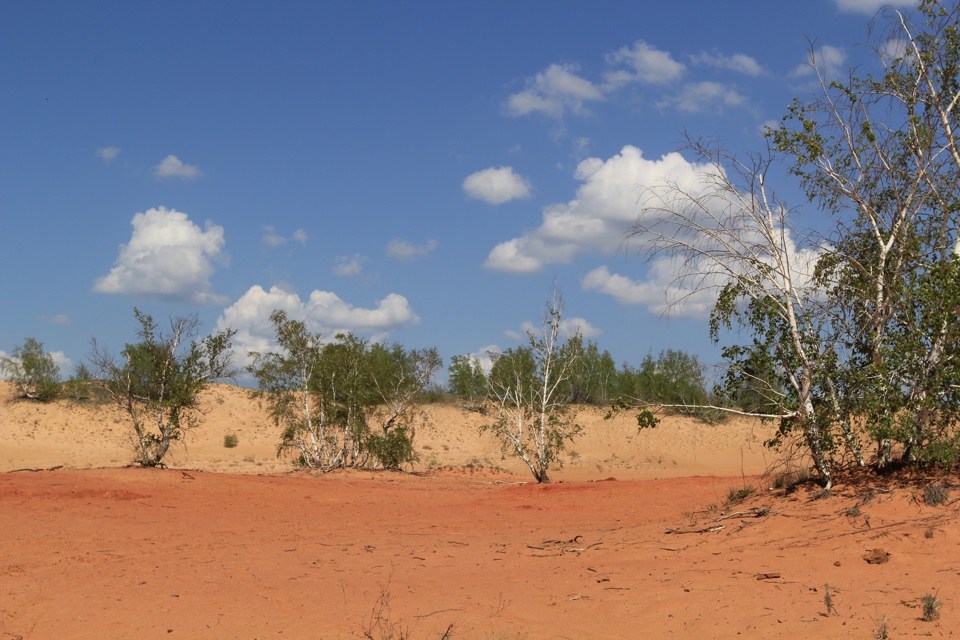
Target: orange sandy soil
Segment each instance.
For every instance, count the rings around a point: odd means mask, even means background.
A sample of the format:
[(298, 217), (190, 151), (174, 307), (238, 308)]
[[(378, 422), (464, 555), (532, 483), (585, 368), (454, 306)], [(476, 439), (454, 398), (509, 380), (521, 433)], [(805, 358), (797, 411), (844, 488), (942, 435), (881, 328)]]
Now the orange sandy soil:
[[(580, 414), (586, 434), (574, 443), (553, 485), (538, 485), (488, 437), (476, 432), (484, 417), (443, 406), (431, 407), (430, 423), (416, 431), (421, 462), (410, 473), (355, 471), (318, 476), (290, 470), (290, 462), (276, 459), (277, 430), (242, 389), (219, 385), (206, 397), (207, 419), (171, 457), (169, 470), (123, 468), (130, 458), (123, 418), (109, 407), (59, 402), (45, 406), (16, 400), (10, 384), (0, 384), (0, 640), (59, 638), (477, 638), (875, 638), (885, 618), (890, 638), (957, 636), (960, 631), (960, 529), (956, 502), (933, 508), (923, 503), (925, 480), (881, 479), (840, 482), (830, 497), (818, 498), (815, 486), (788, 493), (770, 488), (771, 453), (762, 447), (768, 428), (738, 419), (715, 427), (677, 417), (639, 435), (630, 415), (604, 421), (599, 411)], [(929, 592), (943, 602), (938, 621), (922, 622), (919, 598)], [(742, 504), (723, 506), (729, 491), (750, 484), (759, 490)], [(891, 555), (885, 564), (868, 564), (863, 557), (876, 547)], [(223, 436), (236, 433), (240, 446), (224, 449)]]

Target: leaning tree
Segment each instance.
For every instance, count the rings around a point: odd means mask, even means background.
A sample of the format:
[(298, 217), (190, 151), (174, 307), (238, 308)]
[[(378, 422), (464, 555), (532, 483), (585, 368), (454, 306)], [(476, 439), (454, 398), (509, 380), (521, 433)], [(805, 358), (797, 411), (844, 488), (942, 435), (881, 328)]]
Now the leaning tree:
[(163, 460), (172, 443), (181, 441), (187, 432), (199, 424), (203, 413), (199, 397), (212, 381), (233, 377), (230, 346), (234, 331), (227, 329), (197, 340), (200, 324), (197, 315), (171, 317), (168, 329), (161, 329), (151, 316), (134, 308), (135, 316), (140, 326), (138, 334), (139, 341), (126, 345), (118, 357), (94, 341), (92, 351), (88, 356), (97, 384), (103, 388), (115, 404), (130, 417), (132, 429), (131, 442), (138, 464), (144, 467), (163, 466)]

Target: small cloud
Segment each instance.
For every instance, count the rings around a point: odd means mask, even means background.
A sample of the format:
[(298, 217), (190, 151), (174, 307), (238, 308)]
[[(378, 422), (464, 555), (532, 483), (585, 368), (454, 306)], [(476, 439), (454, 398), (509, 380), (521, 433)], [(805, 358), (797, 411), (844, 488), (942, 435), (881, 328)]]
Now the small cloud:
[(290, 238), (288, 238), (278, 233), (274, 226), (270, 225), (266, 225), (262, 227), (264, 234), (262, 238), (263, 243), (271, 247), (281, 246), (292, 240), (302, 245), (306, 244), (309, 237), (306, 231), (302, 229), (298, 229), (294, 231)]
[(752, 76), (761, 76), (764, 72), (762, 67), (753, 57), (743, 54), (734, 54), (729, 56), (716, 52), (703, 52), (690, 57), (694, 65), (705, 66), (732, 71)]
[(70, 323), (70, 320), (68, 316), (64, 314), (51, 315), (53, 316), (43, 315), (40, 316), (40, 321), (51, 324), (65, 325)]
[(96, 156), (101, 159), (105, 163), (111, 163), (120, 153), (120, 148), (113, 146), (101, 147), (96, 150)]
[[(568, 339), (578, 334), (582, 337), (588, 339), (602, 334), (602, 330), (592, 326), (588, 321), (582, 318), (575, 317), (562, 319), (559, 326), (559, 334), (563, 339)], [(541, 335), (543, 330), (542, 326), (529, 321), (522, 323), (522, 332), (510, 332), (509, 335), (525, 338), (530, 335)]]
[(709, 81), (686, 84), (678, 95), (666, 98), (658, 103), (660, 108), (673, 107), (680, 111), (690, 113), (696, 113), (720, 109), (724, 107), (738, 107), (746, 104), (746, 99), (730, 87), (721, 83)]
[(154, 171), (155, 176), (160, 179), (177, 178), (188, 180), (197, 179), (202, 173), (199, 167), (182, 162), (176, 155), (167, 155), (160, 163), (155, 166)]
[(333, 270), (336, 275), (343, 277), (356, 277), (362, 274), (364, 265), (369, 259), (359, 254), (355, 254), (351, 256), (340, 256), (336, 258)]
[(526, 90), (510, 95), (504, 107), (506, 114), (513, 117), (518, 117), (538, 112), (551, 117), (560, 118), (568, 111), (577, 115), (589, 113), (584, 104), (591, 101), (599, 101), (604, 99), (603, 93), (594, 84), (578, 75), (579, 66), (569, 64), (554, 64), (527, 81)]
[(841, 76), (847, 57), (845, 51), (841, 48), (824, 45), (812, 52), (813, 58), (797, 65), (790, 73), (790, 77), (799, 78), (805, 78), (815, 75), (814, 65), (820, 69), (822, 75), (829, 80)]
[(630, 47), (624, 47), (606, 56), (606, 63), (612, 67), (620, 66), (624, 68), (610, 70), (605, 75), (604, 89), (610, 91), (618, 89), (629, 84), (665, 84), (679, 80), (686, 70), (685, 65), (673, 59), (670, 53), (658, 49), (639, 39)]
[(484, 201), (490, 204), (499, 205), (516, 199), (529, 198), (531, 190), (531, 186), (528, 180), (522, 176), (514, 172), (511, 166), (503, 166), (498, 168), (490, 168), (475, 172), (464, 179), (462, 186), (463, 190), (469, 197)]
[(277, 233), (274, 227), (270, 225), (266, 225), (262, 227), (264, 234), (262, 238), (263, 243), (269, 246), (274, 247), (280, 246), (286, 243), (288, 239)]
[(915, 1), (895, 0), (833, 0), (839, 10), (847, 12), (859, 13), (867, 15), (871, 15), (875, 14), (882, 8), (888, 6), (906, 8), (916, 5)]
[(401, 239), (394, 239), (387, 244), (386, 255), (389, 257), (402, 260), (410, 260), (427, 255), (437, 248), (438, 244), (437, 240), (429, 239), (421, 245), (416, 245)]

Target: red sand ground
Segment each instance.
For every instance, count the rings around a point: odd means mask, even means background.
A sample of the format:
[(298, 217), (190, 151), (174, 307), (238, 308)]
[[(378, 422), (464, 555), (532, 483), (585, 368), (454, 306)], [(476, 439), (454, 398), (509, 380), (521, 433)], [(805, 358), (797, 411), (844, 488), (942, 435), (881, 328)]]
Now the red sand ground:
[[(0, 639), (91, 638), (518, 638), (874, 638), (886, 618), (889, 637), (956, 637), (960, 618), (960, 563), (957, 503), (934, 507), (923, 504), (924, 483), (841, 483), (830, 497), (817, 499), (814, 487), (789, 494), (768, 489), (769, 480), (749, 476), (763, 470), (762, 428), (740, 422), (713, 428), (677, 420), (639, 436), (629, 423), (586, 420), (591, 436), (573, 445), (578, 454), (554, 485), (514, 484), (529, 479), (509, 460), (500, 460), (496, 445), (476, 435), (471, 415), (436, 412), (433, 426), (417, 433), (423, 461), (415, 473), (347, 472), (322, 476), (285, 472), (288, 464), (267, 457), (272, 429), (240, 390), (221, 388), (205, 426), (193, 433), (177, 469), (76, 468), (123, 463), (122, 427), (106, 409), (12, 402), (12, 389), (0, 394), (0, 472), (0, 526)], [(922, 622), (919, 598), (929, 592), (943, 603), (938, 621)], [(744, 504), (721, 507), (730, 490), (749, 485), (759, 488)], [(863, 557), (877, 547), (890, 555), (886, 563), (870, 565)], [(240, 435), (240, 450), (222, 448), (226, 428)], [(61, 464), (75, 468), (39, 471), (13, 471)]]

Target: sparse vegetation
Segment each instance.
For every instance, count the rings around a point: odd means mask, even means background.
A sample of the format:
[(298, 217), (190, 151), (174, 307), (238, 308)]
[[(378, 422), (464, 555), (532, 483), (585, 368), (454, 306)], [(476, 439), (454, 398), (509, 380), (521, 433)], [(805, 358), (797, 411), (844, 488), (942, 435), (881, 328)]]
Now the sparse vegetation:
[(943, 485), (934, 483), (927, 485), (924, 489), (924, 500), (927, 505), (935, 507), (945, 504), (948, 499), (948, 491)]
[(750, 485), (740, 488), (732, 487), (729, 489), (725, 504), (725, 509), (743, 502), (756, 491), (755, 486)]
[(824, 588), (824, 603), (826, 610), (827, 615), (833, 614), (835, 610), (834, 605), (831, 588), (829, 583), (825, 583)]
[(888, 640), (889, 636), (888, 619), (886, 614), (884, 612), (877, 624), (874, 635), (875, 640)]
[(942, 606), (942, 602), (940, 602), (934, 594), (925, 594), (920, 599), (922, 620), (929, 622), (937, 620), (940, 615), (940, 609)]
[(223, 446), (226, 448), (235, 448), (239, 445), (239, 440), (238, 436), (234, 433), (224, 435)]

